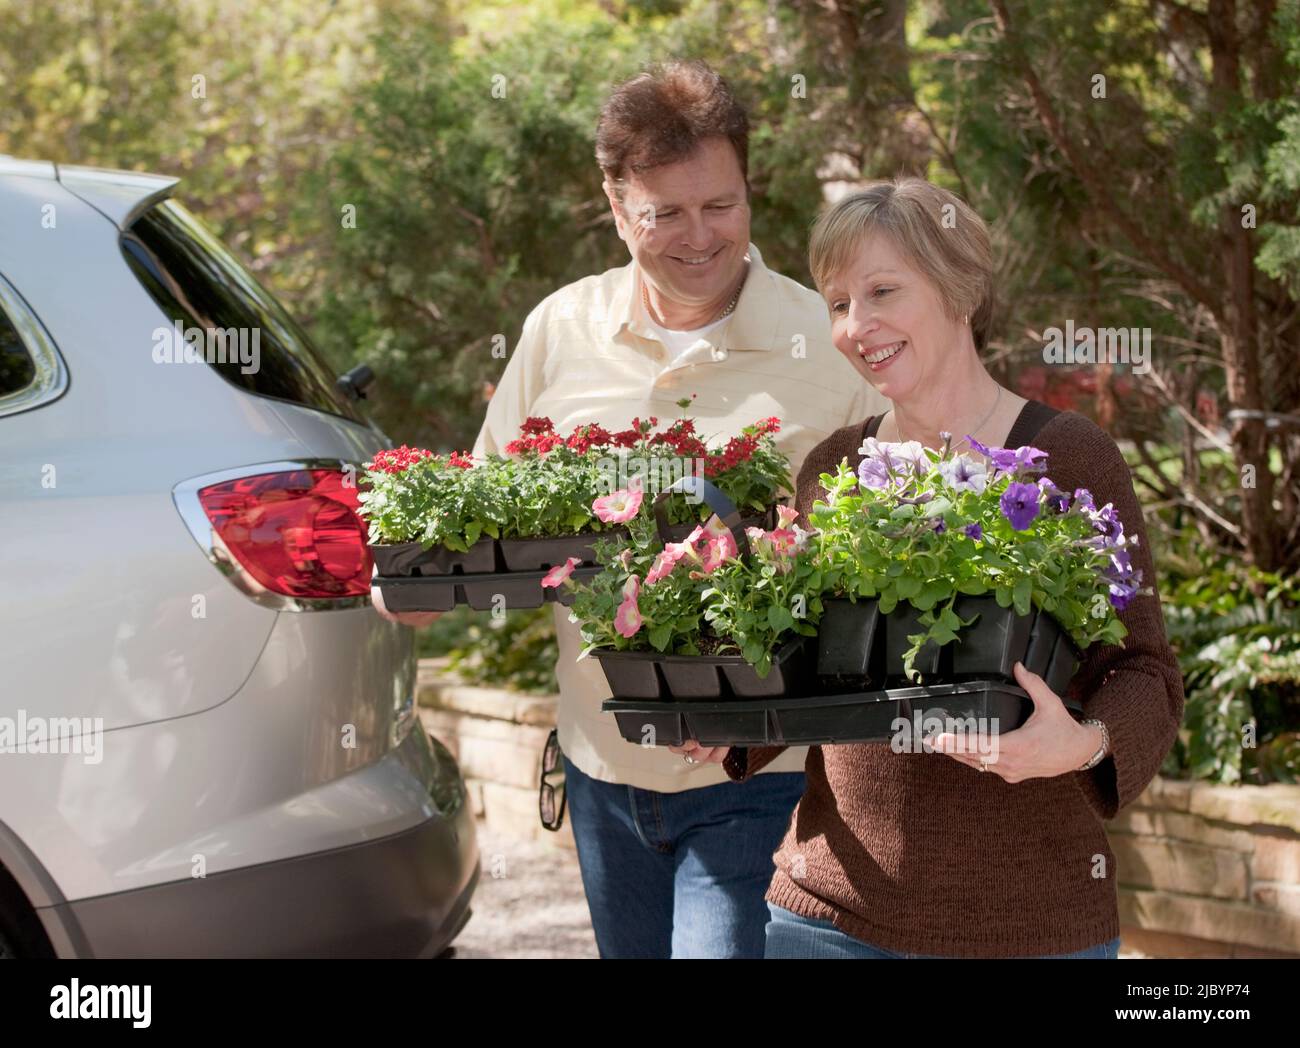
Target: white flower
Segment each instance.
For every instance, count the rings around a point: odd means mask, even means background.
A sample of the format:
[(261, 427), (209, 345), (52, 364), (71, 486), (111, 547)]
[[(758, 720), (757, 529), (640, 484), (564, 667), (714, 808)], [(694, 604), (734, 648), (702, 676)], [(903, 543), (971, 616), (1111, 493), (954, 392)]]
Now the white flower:
[(972, 491), (978, 494), (983, 494), (989, 480), (986, 464), (963, 455), (957, 455), (939, 464), (940, 473), (948, 486), (957, 491)]

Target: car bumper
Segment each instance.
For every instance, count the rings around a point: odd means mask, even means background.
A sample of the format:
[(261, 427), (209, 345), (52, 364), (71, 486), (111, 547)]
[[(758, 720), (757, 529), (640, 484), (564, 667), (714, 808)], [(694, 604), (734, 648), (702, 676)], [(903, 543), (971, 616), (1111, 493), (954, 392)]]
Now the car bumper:
[[(98, 958), (295, 957), (422, 958), (441, 954), (470, 917), (470, 902), (481, 873), (473, 817), (450, 756), (436, 759), (443, 782), (430, 782), (430, 793), (439, 800), (439, 814), (403, 831), (358, 844), (129, 891), (67, 902), (37, 910), (60, 955)], [(462, 794), (457, 804), (447, 804), (448, 790)]]

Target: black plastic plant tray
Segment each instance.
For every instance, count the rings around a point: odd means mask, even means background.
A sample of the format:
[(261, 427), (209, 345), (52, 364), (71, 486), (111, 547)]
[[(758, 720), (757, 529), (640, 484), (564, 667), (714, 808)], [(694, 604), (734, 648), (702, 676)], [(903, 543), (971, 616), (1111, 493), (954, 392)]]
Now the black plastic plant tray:
[(981, 719), (991, 733), (1014, 730), (1028, 718), (1032, 705), (1022, 688), (999, 681), (972, 681), (959, 684), (773, 699), (702, 703), (615, 698), (604, 701), (601, 709), (614, 714), (623, 738), (644, 745), (678, 745), (691, 738), (706, 746), (819, 745), (891, 741), (902, 717), (911, 730), (928, 730), (927, 719)]
[(380, 577), (429, 577), (436, 576), (492, 573), (501, 570), (496, 541), (489, 536), (483, 536), (465, 552), (455, 551), (442, 546), (434, 546), (426, 550), (416, 541), (393, 544), (374, 544), (370, 549)]
[(752, 666), (740, 655), (667, 655), (652, 651), (624, 651), (594, 650), (590, 655), (600, 662), (613, 694), (626, 698), (640, 698), (661, 701), (732, 700), (767, 696), (773, 697), (800, 693), (805, 687), (811, 663), (809, 638), (799, 635), (785, 642), (773, 657), (770, 672), (761, 680)]
[(599, 539), (627, 540), (629, 533), (626, 528), (617, 528), (599, 532), (588, 532), (566, 536), (526, 539), (500, 539), (498, 543), (505, 570), (518, 571), (547, 570), (565, 563), (571, 557), (577, 557), (584, 566), (595, 564), (594, 542)]
[[(490, 610), (498, 606), (508, 609), (536, 608), (547, 602), (558, 602), (567, 606), (572, 603), (573, 591), (564, 586), (542, 588), (541, 581), (549, 572), (539, 571), (415, 577), (377, 577), (374, 581), (381, 591), (386, 608), (392, 612), (423, 611), (449, 611), (459, 604), (466, 604), (476, 610)], [(575, 568), (571, 577), (578, 582), (586, 582), (600, 572), (599, 566)]]
[[(959, 629), (957, 641), (941, 646), (926, 644), (913, 663), (925, 683), (944, 684), (993, 679), (1015, 684), (1013, 665), (1018, 660), (1043, 679), (1059, 695), (1064, 695), (1083, 655), (1052, 615), (1035, 607), (1027, 616), (1018, 616), (1013, 608), (1001, 608), (991, 595), (974, 597), (961, 595), (953, 609), (963, 620), (977, 616), (971, 626)], [(826, 599), (818, 637), (817, 670), (824, 688), (838, 687), (850, 692), (878, 685), (903, 688), (913, 685), (903, 674), (902, 655), (910, 645), (907, 636), (921, 631), (918, 611), (904, 602), (887, 615), (878, 615), (875, 600), (860, 600), (855, 604), (840, 598)]]

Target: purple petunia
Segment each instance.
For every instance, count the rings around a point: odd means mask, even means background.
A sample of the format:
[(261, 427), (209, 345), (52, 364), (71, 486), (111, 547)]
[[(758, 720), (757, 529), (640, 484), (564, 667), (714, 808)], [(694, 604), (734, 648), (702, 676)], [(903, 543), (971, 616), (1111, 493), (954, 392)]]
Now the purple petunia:
[(978, 522), (974, 522), (964, 526), (962, 530), (967, 537), (977, 541), (982, 539), (982, 525)]
[(1035, 484), (1013, 483), (1008, 485), (1001, 497), (999, 505), (1002, 513), (1017, 531), (1025, 531), (1039, 514), (1039, 489)]
[(1110, 604), (1119, 611), (1125, 610), (1141, 586), (1143, 575), (1142, 570), (1133, 568), (1130, 556), (1126, 550), (1117, 548), (1110, 551), (1110, 560), (1102, 572), (1108, 583)]
[(1024, 446), (1014, 449), (988, 447), (967, 434), (966, 439), (972, 448), (991, 460), (996, 470), (1002, 473), (1014, 473), (1027, 469), (1041, 468), (1045, 463), (1038, 461), (1047, 459), (1047, 453), (1031, 446)]
[(1069, 495), (1057, 488), (1050, 478), (1044, 477), (1039, 479), (1038, 486), (1044, 498), (1044, 505), (1054, 513), (1064, 513), (1068, 510), (1070, 503)]
[(858, 466), (858, 479), (863, 488), (881, 489), (889, 487), (892, 481), (888, 464), (885, 460), (878, 458), (864, 458)]
[(947, 530), (945, 522), (942, 517), (938, 517), (935, 521), (933, 529), (936, 534), (942, 534)]

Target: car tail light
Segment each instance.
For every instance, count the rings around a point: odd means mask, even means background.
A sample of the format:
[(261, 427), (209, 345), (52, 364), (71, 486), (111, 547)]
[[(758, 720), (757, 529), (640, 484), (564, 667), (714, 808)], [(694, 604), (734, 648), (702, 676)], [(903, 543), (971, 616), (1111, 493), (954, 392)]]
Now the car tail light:
[(199, 504), (231, 558), (263, 589), (286, 597), (323, 599), (369, 595), (373, 561), (367, 543), (367, 529), (359, 517), (356, 487), (345, 484), (342, 470), (298, 469), (251, 475), (202, 487), (196, 492)]

